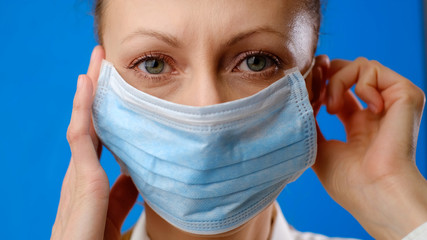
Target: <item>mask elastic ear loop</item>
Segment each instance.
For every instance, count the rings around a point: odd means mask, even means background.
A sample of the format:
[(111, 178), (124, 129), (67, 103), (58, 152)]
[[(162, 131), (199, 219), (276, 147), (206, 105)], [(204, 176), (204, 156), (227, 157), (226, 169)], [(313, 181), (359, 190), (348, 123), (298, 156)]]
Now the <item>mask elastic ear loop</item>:
[(310, 67), (309, 68), (303, 76), (304, 79), (308, 78), (307, 77), (313, 69), (314, 66), (316, 61), (315, 62), (315, 58), (314, 57)]

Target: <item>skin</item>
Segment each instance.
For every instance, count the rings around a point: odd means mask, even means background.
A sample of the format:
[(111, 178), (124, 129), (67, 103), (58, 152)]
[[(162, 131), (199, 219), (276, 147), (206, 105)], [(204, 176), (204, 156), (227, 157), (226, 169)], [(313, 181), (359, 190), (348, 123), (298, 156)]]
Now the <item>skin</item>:
[[(262, 1), (218, 1), (214, 3), (196, 0), (186, 1), (181, 4), (171, 1), (152, 2), (129, 1), (124, 2), (112, 0), (108, 2), (105, 13), (104, 44), (106, 51), (106, 59), (113, 63), (124, 79), (139, 90), (172, 102), (195, 106), (205, 106), (234, 100), (254, 94), (282, 77), (284, 70), (297, 66), (303, 71), (307, 69), (311, 63), (314, 52), (314, 46), (316, 41), (310, 16), (303, 11), (297, 1), (273, 1), (267, 8)], [(283, 64), (277, 71), (258, 74), (236, 69), (244, 53), (261, 50), (273, 54), (282, 60)], [(156, 76), (144, 74), (139, 70), (131, 70), (127, 68), (131, 62), (145, 54), (171, 58), (170, 65), (171, 70)], [(158, 17), (158, 12), (163, 12), (168, 18)]]
[[(175, 103), (197, 106), (205, 106), (230, 101), (252, 95), (282, 77), (284, 70), (297, 66), (304, 73), (312, 61), (317, 39), (310, 15), (294, 0), (271, 0), (267, 6), (264, 1), (248, 0), (210, 1), (190, 0), (179, 2), (173, 0), (151, 1), (126, 1), (110, 0), (107, 5), (104, 20), (103, 48), (99, 46), (94, 49), (87, 74), (79, 76), (72, 116), (67, 135), (72, 154), (70, 165), (64, 179), (57, 216), (52, 232), (52, 239), (119, 239), (122, 223), (135, 202), (138, 193), (128, 176), (120, 176), (110, 191), (106, 174), (99, 163), (101, 145), (93, 129), (91, 117), (91, 107), (101, 62), (104, 58), (113, 63), (119, 72), (127, 82), (140, 90)], [(427, 220), (427, 184), (415, 165), (415, 150), (420, 121), (425, 103), (425, 97), (422, 91), (406, 79), (375, 61), (359, 58), (354, 61), (337, 60), (329, 61), (328, 56), (316, 56), (316, 65), (305, 81), (315, 113), (323, 103), (329, 113), (337, 115), (344, 124), (347, 135), (347, 142), (326, 141), (318, 128), (318, 157), (313, 168), (330, 196), (351, 213), (375, 239), (400, 239)], [(146, 205), (147, 231), (152, 239), (268, 239), (271, 229), (271, 220), (275, 214), (275, 209), (271, 206), (242, 226), (225, 234), (213, 236), (203, 236), (186, 233), (168, 224)], [(250, 71), (241, 62), (245, 52), (261, 50), (282, 60), (280, 66), (272, 66), (262, 74)], [(129, 63), (149, 53), (151, 57), (168, 56), (171, 71), (155, 75), (145, 73), (138, 68), (129, 69)], [(349, 89), (355, 85), (355, 95), (368, 104), (369, 109), (363, 109), (357, 99)]]

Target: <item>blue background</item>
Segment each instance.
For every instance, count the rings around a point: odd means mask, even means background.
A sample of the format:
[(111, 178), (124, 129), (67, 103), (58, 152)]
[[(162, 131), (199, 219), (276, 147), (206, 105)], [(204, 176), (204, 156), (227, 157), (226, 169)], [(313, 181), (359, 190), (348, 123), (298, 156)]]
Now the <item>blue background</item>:
[[(3, 239), (48, 239), (55, 219), (62, 181), (68, 165), (70, 153), (66, 138), (66, 131), (70, 117), (77, 76), (86, 71), (91, 51), (96, 44), (91, 13), (91, 0), (13, 1), (0, 0), (0, 147), (0, 158), (2, 165), (0, 172), (1, 191), (0, 204), (0, 225)], [(318, 53), (327, 54), (332, 58), (354, 59), (359, 56), (377, 60), (411, 80), (425, 90), (425, 54), (422, 2), (413, 0), (363, 0), (353, 1), (329, 0), (325, 13)], [(352, 237), (372, 239), (351, 216), (327, 195), (310, 169), (298, 180), (287, 187), (278, 199), (289, 222), (300, 230), (317, 232), (331, 236)], [(345, 139), (343, 129), (337, 119), (321, 111), (319, 120), (321, 127), (328, 138)], [(426, 176), (426, 121), (424, 117), (418, 143), (417, 160), (422, 173)], [(119, 168), (110, 154), (105, 150), (101, 161), (112, 183), (119, 174)], [(137, 204), (124, 225), (125, 230), (132, 225), (142, 210), (141, 206)]]

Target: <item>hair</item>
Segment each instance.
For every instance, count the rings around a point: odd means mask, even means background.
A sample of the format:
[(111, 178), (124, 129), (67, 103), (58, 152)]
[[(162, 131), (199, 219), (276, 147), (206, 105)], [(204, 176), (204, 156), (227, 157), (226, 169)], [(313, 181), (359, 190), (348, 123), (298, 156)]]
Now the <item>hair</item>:
[(102, 38), (104, 25), (102, 20), (105, 12), (106, 6), (106, 0), (95, 0), (94, 9), (94, 25), (96, 33), (97, 39), (100, 45), (104, 45), (103, 44)]
[[(103, 17), (105, 14), (106, 7), (107, 3), (108, 0), (95, 0), (94, 8), (95, 28), (97, 39), (100, 45), (104, 44), (102, 39), (104, 26), (103, 21)], [(314, 31), (316, 35), (318, 35), (320, 30), (320, 26), (322, 18), (322, 5), (324, 5), (322, 0), (304, 0), (303, 3), (305, 6), (305, 8), (310, 14), (313, 18), (314, 26)]]
[(324, 6), (324, 1), (320, 0), (304, 0), (303, 2), (305, 6), (305, 8), (310, 14), (313, 18), (314, 26), (314, 30), (317, 35), (318, 35), (320, 31), (320, 27), (322, 19), (322, 6)]

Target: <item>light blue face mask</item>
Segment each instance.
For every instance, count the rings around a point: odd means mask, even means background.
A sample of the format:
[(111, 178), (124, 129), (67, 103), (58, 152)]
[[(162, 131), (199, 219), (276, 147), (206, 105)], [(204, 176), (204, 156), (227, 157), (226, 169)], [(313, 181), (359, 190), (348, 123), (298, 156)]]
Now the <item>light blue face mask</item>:
[(148, 205), (163, 218), (171, 224), (184, 231), (197, 234), (218, 234), (237, 228), (251, 219), (272, 203), (287, 184), (293, 181), (314, 163), (317, 151), (315, 122), (312, 108), (309, 101), (304, 78), (296, 68), (286, 72), (286, 76), (252, 96), (230, 102), (202, 107), (195, 107), (176, 104), (151, 96), (136, 89), (123, 80), (112, 64), (103, 61), (93, 108), (93, 118), (96, 131), (102, 142), (115, 156), (124, 171), (129, 174)]

